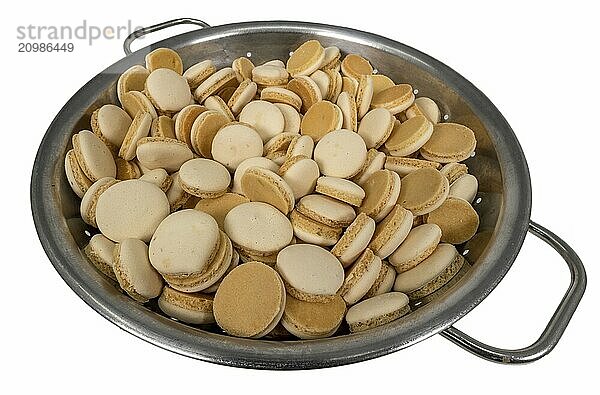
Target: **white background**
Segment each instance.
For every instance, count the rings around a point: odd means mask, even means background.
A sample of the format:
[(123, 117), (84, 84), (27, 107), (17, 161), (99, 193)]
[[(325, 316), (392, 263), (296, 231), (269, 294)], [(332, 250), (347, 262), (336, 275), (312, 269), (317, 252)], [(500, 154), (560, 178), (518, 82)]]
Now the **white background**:
[[(597, 157), (600, 140), (597, 116), (599, 109), (598, 12), (573, 0), (561, 7), (545, 2), (534, 5), (527, 1), (497, 3), (452, 1), (393, 1), (345, 2), (343, 8), (332, 1), (273, 2), (249, 1), (131, 2), (123, 0), (95, 2), (16, 2), (2, 12), (2, 65), (1, 82), (3, 191), (2, 195), (2, 269), (1, 368), (0, 392), (125, 393), (230, 393), (297, 393), (303, 395), (328, 391), (339, 393), (482, 393), (562, 393), (596, 389), (597, 361), (598, 268), (597, 241), (599, 219)], [(500, 366), (476, 358), (438, 336), (391, 355), (349, 366), (316, 371), (283, 372), (255, 371), (223, 367), (178, 356), (131, 336), (102, 318), (77, 297), (58, 276), (42, 250), (34, 230), (29, 203), (29, 179), (35, 153), (49, 122), (73, 93), (98, 72), (122, 57), (121, 40), (98, 40), (91, 46), (78, 40), (73, 54), (17, 54), (16, 25), (80, 25), (83, 19), (98, 26), (126, 24), (129, 18), (136, 25), (148, 25), (180, 16), (198, 17), (213, 25), (242, 21), (280, 19), (313, 21), (342, 25), (377, 33), (418, 48), (454, 68), (486, 93), (510, 122), (522, 145), (530, 166), (533, 189), (533, 218), (556, 232), (571, 244), (585, 262), (590, 279), (585, 297), (557, 348), (546, 358), (526, 366)], [(537, 338), (568, 285), (569, 272), (558, 256), (530, 235), (510, 273), (484, 302), (456, 325), (488, 343), (503, 347), (523, 347)], [(176, 29), (157, 38), (186, 30)]]

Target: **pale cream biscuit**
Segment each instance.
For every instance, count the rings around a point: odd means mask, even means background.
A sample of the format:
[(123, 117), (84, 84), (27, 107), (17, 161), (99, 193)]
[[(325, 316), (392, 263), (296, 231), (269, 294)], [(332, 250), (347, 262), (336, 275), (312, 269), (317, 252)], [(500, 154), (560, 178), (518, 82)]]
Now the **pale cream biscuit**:
[(148, 256), (148, 247), (143, 241), (131, 238), (126, 238), (115, 246), (113, 254), (113, 269), (116, 279), (123, 290), (136, 301), (143, 303), (160, 295), (163, 287), (163, 282), (161, 277), (150, 264)]
[(172, 118), (162, 115), (154, 119), (153, 119), (150, 131), (150, 137), (164, 137), (168, 138), (177, 139), (175, 132), (175, 123)]
[(319, 165), (322, 175), (344, 178), (350, 178), (356, 175), (361, 169), (367, 157), (367, 150), (364, 140), (357, 134), (351, 131), (341, 129), (329, 133), (322, 137), (316, 145), (314, 152), (314, 159)]
[(230, 171), (234, 172), (239, 164), (246, 159), (253, 157), (261, 156), (263, 152), (263, 141), (255, 129), (247, 125), (240, 123), (232, 123), (222, 127), (213, 138), (211, 152), (213, 159), (222, 164)]
[(286, 160), (292, 157), (297, 156), (304, 156), (308, 158), (312, 158), (314, 149), (314, 140), (309, 136), (299, 136), (291, 140), (286, 153)]
[(211, 286), (203, 290), (202, 292), (209, 294), (214, 293), (217, 291), (224, 277), (236, 267), (239, 265), (240, 261), (240, 255), (234, 248), (233, 250), (232, 257), (230, 265), (225, 274), (222, 278)]
[(439, 243), (442, 235), (442, 232), (439, 226), (435, 224), (423, 224), (413, 228), (403, 242), (389, 258), (389, 262), (393, 265), (398, 273), (401, 273), (409, 270), (416, 266), (429, 256), (435, 249)]
[(117, 172), (116, 178), (119, 180), (124, 180), (140, 178), (141, 174), (141, 170), (140, 170), (138, 165), (133, 161), (127, 161), (119, 157), (115, 157), (115, 161)]
[(139, 162), (146, 168), (150, 170), (159, 169), (164, 169), (168, 172), (173, 172), (178, 171), (182, 164), (193, 158), (193, 153), (186, 143), (174, 139), (157, 137), (143, 137), (137, 143), (136, 156)]
[(349, 180), (336, 177), (323, 176), (323, 177), (318, 178), (316, 185), (316, 192), (323, 194), (357, 207), (361, 205), (365, 195), (365, 191), (360, 186)]
[(341, 56), (340, 49), (335, 46), (324, 47), (324, 58), (319, 68), (323, 70), (339, 69), (340, 65), (340, 60)]
[(213, 73), (200, 84), (194, 91), (194, 98), (201, 104), (210, 96), (214, 95), (221, 89), (228, 86), (237, 85), (238, 83), (235, 71), (230, 67), (226, 67)]
[(260, 86), (282, 86), (288, 83), (289, 74), (288, 71), (283, 67), (278, 66), (274, 65), (261, 65), (253, 68), (251, 72), (252, 76), (252, 81), (256, 82)]
[(424, 115), (419, 115), (409, 119), (402, 123), (396, 119), (391, 135), (385, 143), (385, 147), (389, 150), (392, 156), (406, 156), (418, 151), (429, 139), (433, 133), (433, 125)]
[(285, 121), (283, 115), (277, 106), (269, 102), (261, 100), (256, 100), (247, 104), (242, 110), (239, 116), (239, 121), (247, 124), (253, 127), (262, 139), (263, 143), (267, 142), (267, 141), (283, 131), (285, 125)]
[(181, 74), (170, 69), (160, 68), (151, 72), (145, 82), (145, 92), (155, 108), (164, 113), (173, 113), (179, 111), (190, 103), (192, 99), (191, 93), (186, 79)]
[(97, 228), (96, 217), (96, 207), (99, 196), (111, 186), (119, 181), (112, 177), (105, 177), (98, 180), (91, 185), (85, 193), (80, 204), (80, 215), (84, 222), (92, 226)]
[[(94, 182), (103, 177), (116, 177), (116, 165), (114, 161), (113, 156), (108, 148), (101, 139), (92, 132), (87, 130), (84, 130), (72, 136), (72, 142), (74, 154), (78, 165), (81, 170), (90, 181)], [(76, 167), (70, 166), (71, 170), (76, 170)]]
[(208, 59), (197, 63), (189, 68), (183, 73), (183, 77), (186, 79), (191, 90), (195, 90), (199, 85), (211, 75), (217, 72), (212, 60)]
[(133, 160), (136, 156), (137, 144), (140, 139), (148, 136), (152, 122), (152, 118), (150, 114), (146, 112), (138, 112), (138, 113), (133, 120), (129, 128), (118, 153), (120, 157), (126, 160)]
[(243, 81), (247, 79), (252, 79), (252, 71), (255, 67), (251, 60), (245, 57), (241, 57), (234, 60), (232, 64), (232, 68), (236, 75), (237, 80), (241, 83)]
[(449, 196), (460, 198), (464, 199), (470, 203), (474, 200), (478, 190), (478, 181), (476, 177), (470, 174), (465, 174), (459, 178), (450, 185)]
[(157, 186), (164, 192), (168, 190), (171, 185), (172, 181), (172, 177), (168, 174), (166, 170), (161, 168), (157, 168), (149, 171), (140, 177), (139, 179), (143, 181), (149, 182)]
[(108, 277), (116, 281), (117, 280), (113, 270), (114, 263), (113, 252), (116, 244), (112, 241), (101, 234), (93, 235), (84, 249), (84, 253), (96, 268), (102, 273)]
[(184, 206), (190, 198), (192, 196), (183, 189), (179, 180), (179, 172), (177, 171), (171, 175), (172, 181), (170, 186), (166, 192), (166, 196), (170, 207), (170, 212), (173, 212)]
[(330, 89), (331, 79), (327, 73), (321, 70), (318, 70), (313, 73), (310, 76), (320, 89), (321, 95), (324, 99), (327, 99)]
[(376, 227), (375, 221), (364, 213), (360, 213), (346, 230), (342, 236), (332, 249), (331, 251), (340, 261), (344, 267), (349, 266), (367, 247), (375, 231)]
[(426, 97), (417, 97), (410, 108), (406, 110), (406, 117), (411, 118), (417, 115), (424, 115), (428, 120), (434, 124), (440, 123), (441, 117), (441, 113), (439, 108), (435, 101), (430, 98)]
[(313, 192), (320, 174), (319, 168), (316, 162), (313, 160), (304, 156), (295, 156), (285, 161), (278, 171), (279, 175), (283, 178), (293, 191), (294, 197), (297, 200)]
[(275, 268), (282, 278), (288, 292), (297, 299), (309, 302), (327, 302), (334, 298), (342, 286), (344, 279), (344, 271), (338, 259), (323, 247), (307, 244), (290, 245), (279, 252)]
[(440, 170), (440, 171), (448, 180), (450, 184), (451, 184), (458, 179), (464, 175), (468, 173), (468, 167), (464, 164), (455, 162), (451, 162), (444, 165)]
[(121, 102), (124, 109), (132, 119), (140, 112), (147, 112), (151, 115), (152, 119), (156, 119), (159, 116), (153, 104), (147, 96), (143, 93), (139, 91), (130, 91), (123, 93), (121, 98)]
[(192, 209), (187, 209), (170, 214), (164, 219), (157, 228), (149, 244), (149, 258), (152, 266), (170, 282), (181, 282), (203, 274), (213, 261), (223, 240), (215, 220), (208, 214)]
[(393, 267), (384, 261), (382, 261), (381, 269), (377, 278), (373, 285), (365, 295), (363, 299), (364, 300), (383, 294), (390, 292), (393, 288), (396, 276), (396, 273)]
[(293, 107), (287, 104), (283, 103), (273, 103), (281, 112), (284, 118), (284, 127), (283, 132), (299, 134), (300, 130), (301, 117), (298, 111)]
[(207, 109), (216, 111), (220, 113), (226, 117), (230, 121), (235, 121), (235, 117), (231, 111), (227, 104), (222, 97), (215, 95), (207, 97), (203, 104)]
[(257, 87), (256, 83), (249, 80), (244, 80), (240, 84), (232, 94), (227, 103), (231, 110), (234, 115), (239, 114), (242, 109), (255, 97), (257, 91)]
[(329, 77), (329, 85), (327, 95), (322, 99), (328, 100), (332, 102), (337, 102), (339, 95), (342, 91), (343, 85), (343, 79), (340, 73), (336, 70), (330, 69), (332, 70), (325, 70), (325, 72)]
[(367, 148), (378, 148), (386, 142), (390, 136), (394, 127), (394, 123), (395, 119), (391, 113), (386, 109), (376, 108), (367, 112), (361, 120), (358, 129), (358, 133), (365, 141)]
[(165, 194), (156, 186), (150, 183), (138, 180), (128, 180), (118, 182), (111, 186), (99, 196), (96, 207), (96, 221), (99, 229), (105, 236), (114, 241), (119, 242), (127, 238), (136, 238), (146, 242), (150, 240), (159, 224), (169, 213), (169, 203)]
[(362, 119), (369, 110), (372, 104), (373, 96), (373, 80), (371, 75), (361, 75), (358, 80), (358, 85), (356, 93), (356, 103), (358, 119)]
[(158, 305), (161, 310), (170, 317), (182, 322), (190, 324), (209, 324), (215, 322), (212, 305), (213, 305), (213, 296), (203, 293), (198, 292), (194, 293), (186, 293), (178, 291), (168, 286), (165, 286), (158, 300)]
[(441, 168), (441, 164), (437, 162), (413, 158), (402, 157), (387, 156), (385, 159), (385, 163), (384, 167), (389, 170), (394, 171), (402, 177), (404, 177), (413, 172), (425, 168), (430, 168), (438, 170)]
[(170, 275), (172, 274), (163, 274), (163, 276), (170, 286), (179, 291), (189, 293), (203, 291), (219, 281), (226, 273), (230, 265), (233, 254), (233, 247), (231, 241), (224, 232), (220, 231), (218, 247), (214, 256), (202, 272), (196, 273), (189, 273)]
[(367, 157), (363, 166), (357, 175), (352, 178), (353, 181), (362, 186), (373, 173), (384, 168), (386, 157), (385, 153), (379, 151), (375, 149), (369, 149), (367, 153)]
[(386, 258), (394, 252), (398, 248), (408, 235), (412, 227), (413, 221), (413, 214), (398, 204), (396, 204), (392, 210), (377, 226), (369, 247), (374, 253), (382, 259)]
[(312, 219), (299, 213), (297, 210), (293, 210), (290, 215), (290, 218), (294, 234), (297, 238), (307, 243), (314, 244), (320, 246), (331, 246), (337, 243), (342, 232), (342, 227), (332, 227)]
[(364, 297), (378, 278), (382, 263), (381, 259), (377, 256), (369, 249), (367, 248), (349, 269), (347, 270), (345, 279), (339, 293), (344, 299), (348, 305), (354, 304)]
[(80, 198), (82, 198), (87, 190), (92, 184), (92, 180), (89, 180), (79, 165), (76, 158), (75, 151), (72, 149), (67, 152), (65, 156), (65, 173), (69, 184), (74, 193)]
[(231, 176), (228, 170), (219, 162), (208, 159), (200, 158), (196, 158), (188, 161), (183, 164), (179, 171), (179, 180), (183, 189), (190, 194), (202, 198), (215, 198), (222, 195), (226, 192), (231, 180)]
[[(292, 140), (298, 137), (297, 133), (283, 132), (273, 137), (268, 141), (267, 141), (263, 148), (263, 155), (268, 158), (272, 160), (272, 156), (279, 152), (285, 154)], [(276, 156), (280, 156), (278, 153)]]
[(452, 244), (441, 243), (430, 256), (413, 268), (397, 275), (394, 286), (394, 291), (404, 292), (411, 301), (418, 300), (434, 292), (450, 281), (459, 271), (464, 264), (465, 260), (458, 252)]
[(241, 247), (254, 254), (266, 256), (278, 252), (286, 246), (290, 244), (293, 236), (293, 229), (289, 219), (276, 208), (266, 203), (260, 202), (250, 202), (241, 204), (231, 209), (224, 219), (224, 227), (225, 231), (236, 247)]
[(91, 127), (93, 132), (100, 137), (103, 142), (113, 151), (117, 151), (121, 145), (129, 127), (131, 124), (132, 120), (125, 110), (115, 105), (110, 104), (106, 104), (92, 113), (91, 120)]
[(272, 87), (267, 87), (263, 89), (260, 93), (260, 99), (275, 104), (279, 103), (286, 104), (292, 107), (297, 111), (300, 111), (302, 104), (302, 99), (295, 93), (288, 89), (277, 86)]
[(303, 197), (299, 200), (296, 206), (296, 210), (300, 213), (314, 220), (336, 228), (349, 226), (354, 220), (356, 215), (352, 206), (330, 197), (318, 194), (311, 194)]
[(389, 292), (365, 300), (351, 307), (346, 314), (346, 320), (349, 326), (351, 332), (359, 332), (386, 324), (395, 320), (409, 313), (410, 312), (409, 299), (406, 295), (400, 292)]
[(354, 98), (347, 92), (341, 92), (337, 99), (337, 104), (341, 111), (343, 115), (343, 121), (342, 128), (353, 131), (357, 131), (358, 126), (358, 119), (356, 103)]

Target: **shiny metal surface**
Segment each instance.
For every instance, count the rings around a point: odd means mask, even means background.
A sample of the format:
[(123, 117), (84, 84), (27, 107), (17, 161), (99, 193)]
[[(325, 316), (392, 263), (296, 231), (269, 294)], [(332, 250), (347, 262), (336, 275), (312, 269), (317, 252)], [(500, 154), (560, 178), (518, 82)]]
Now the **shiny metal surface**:
[(558, 307), (540, 336), (534, 343), (526, 347), (514, 350), (503, 349), (491, 346), (481, 342), (453, 327), (447, 329), (441, 332), (442, 336), (468, 351), (480, 357), (494, 362), (512, 364), (530, 363), (543, 357), (552, 351), (562, 336), (584, 293), (587, 283), (587, 279), (583, 263), (571, 247), (559, 237), (539, 224), (531, 221), (529, 231), (536, 236), (544, 241), (557, 251), (567, 264), (570, 270), (571, 278), (570, 284)]
[(142, 28), (137, 30), (133, 32), (125, 38), (123, 45), (125, 55), (129, 55), (132, 53), (131, 46), (132, 42), (137, 39), (148, 34), (174, 26), (184, 24), (188, 24), (195, 25), (206, 28), (210, 28), (210, 25), (203, 21), (198, 19), (190, 18), (179, 18), (168, 21), (163, 22), (147, 27)]
[[(531, 186), (525, 157), (511, 128), (495, 106), (471, 83), (442, 63), (414, 49), (383, 37), (347, 28), (310, 23), (273, 21), (230, 24), (190, 32), (167, 39), (137, 51), (109, 67), (87, 83), (65, 104), (50, 126), (40, 146), (33, 169), (31, 184), (31, 203), (36, 228), (43, 247), (58, 272), (72, 289), (87, 303), (110, 321), (136, 336), (166, 349), (191, 357), (215, 363), (249, 368), (292, 369), (320, 368), (362, 361), (402, 349), (446, 329), (472, 309), (491, 292), (507, 272), (518, 253), (528, 228), (531, 205)], [(154, 48), (165, 46), (178, 50), (186, 68), (199, 61), (210, 58), (220, 67), (229, 66), (236, 57), (249, 55), (255, 64), (276, 58), (283, 59), (302, 42), (315, 37), (325, 45), (336, 45), (345, 53), (352, 52), (362, 54), (381, 72), (398, 81), (409, 81), (420, 95), (430, 96), (439, 103), (448, 120), (466, 124), (474, 130), (478, 141), (477, 155), (466, 162), (481, 183), (475, 207), (481, 217), (480, 232), (465, 247), (466, 256), (473, 265), (470, 271), (441, 296), (399, 320), (363, 333), (341, 335), (328, 339), (304, 341), (277, 341), (242, 339), (225, 336), (216, 328), (199, 328), (183, 325), (162, 315), (154, 305), (142, 306), (120, 292), (110, 280), (100, 274), (85, 258), (80, 249), (89, 240), (89, 230), (79, 217), (78, 202), (65, 179), (63, 163), (72, 133), (89, 126), (91, 112), (103, 104), (117, 101), (115, 89), (118, 75), (134, 64), (143, 64), (145, 55)]]

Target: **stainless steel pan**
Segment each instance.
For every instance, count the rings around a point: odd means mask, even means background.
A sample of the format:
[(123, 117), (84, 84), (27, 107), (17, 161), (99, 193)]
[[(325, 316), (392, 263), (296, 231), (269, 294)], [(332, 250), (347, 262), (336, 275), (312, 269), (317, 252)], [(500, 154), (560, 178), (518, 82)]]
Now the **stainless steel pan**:
[[(405, 45), (377, 35), (342, 27), (300, 22), (250, 22), (211, 27), (201, 21), (187, 18), (162, 23), (136, 32), (126, 39), (124, 47), (127, 56), (100, 73), (80, 89), (62, 108), (48, 129), (40, 145), (33, 169), (31, 183), (31, 205), (36, 228), (41, 242), (50, 260), (64, 280), (86, 303), (113, 323), (136, 336), (166, 349), (191, 357), (220, 364), (251, 368), (292, 369), (318, 368), (353, 363), (397, 351), (438, 333), (467, 350), (488, 360), (504, 363), (522, 363), (537, 360), (551, 351), (564, 331), (584, 292), (586, 284), (585, 270), (578, 256), (565, 242), (548, 230), (530, 220), (531, 188), (527, 163), (518, 141), (506, 120), (485, 95), (458, 73), (431, 57)], [(72, 132), (89, 127), (90, 113), (103, 104), (117, 101), (115, 89), (118, 75), (134, 64), (143, 64), (145, 54), (157, 47), (170, 47), (178, 51), (187, 67), (203, 59), (212, 59), (221, 67), (228, 65), (237, 57), (249, 55), (256, 64), (275, 58), (283, 59), (302, 42), (313, 37), (326, 46), (335, 44), (344, 52), (358, 53), (369, 59), (378, 70), (395, 80), (410, 82), (419, 94), (431, 97), (439, 103), (447, 119), (468, 125), (476, 134), (478, 142), (477, 155), (467, 161), (470, 171), (480, 180), (480, 189), (475, 206), (481, 218), (480, 232), (463, 249), (472, 266), (469, 272), (442, 295), (403, 318), (369, 331), (327, 339), (306, 341), (276, 341), (243, 339), (226, 336), (216, 329), (206, 330), (184, 325), (163, 316), (156, 307), (140, 305), (122, 293), (87, 261), (81, 250), (89, 238), (89, 232), (79, 216), (78, 203), (68, 184), (62, 168)], [(502, 279), (519, 253), (527, 231), (544, 240), (562, 256), (571, 270), (571, 283), (564, 297), (540, 338), (531, 345), (517, 350), (504, 350), (481, 343), (451, 326), (486, 297)], [(183, 23), (198, 24), (202, 29), (175, 36), (131, 53), (130, 44), (135, 38), (157, 30)]]

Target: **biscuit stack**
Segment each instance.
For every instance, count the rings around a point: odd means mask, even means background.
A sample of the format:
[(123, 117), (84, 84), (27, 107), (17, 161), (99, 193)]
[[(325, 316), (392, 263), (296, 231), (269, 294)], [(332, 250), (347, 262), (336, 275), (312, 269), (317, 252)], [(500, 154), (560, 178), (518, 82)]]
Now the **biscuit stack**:
[(443, 122), (437, 103), (428, 97), (415, 97), (412, 86), (376, 73), (369, 61), (358, 54), (342, 54), (336, 46), (325, 47), (311, 39), (295, 50), (287, 61), (271, 60), (256, 65), (247, 57), (236, 58), (231, 65), (222, 65), (205, 58), (185, 69), (180, 56), (171, 49), (161, 48), (148, 53), (145, 67), (137, 64), (124, 72), (116, 83), (119, 104), (107, 104), (92, 112), (90, 130), (77, 131), (64, 161), (68, 183), (81, 201), (81, 218), (95, 233), (84, 250), (91, 262), (135, 300), (143, 303), (158, 297), (158, 307), (169, 317), (194, 325), (216, 323), (230, 335), (251, 338), (293, 336), (306, 340), (369, 329), (404, 316), (414, 307), (431, 300), (453, 284), (470, 266), (456, 248), (475, 236), (480, 220), (472, 205), (479, 183), (462, 162), (475, 154), (475, 133), (465, 125)]

